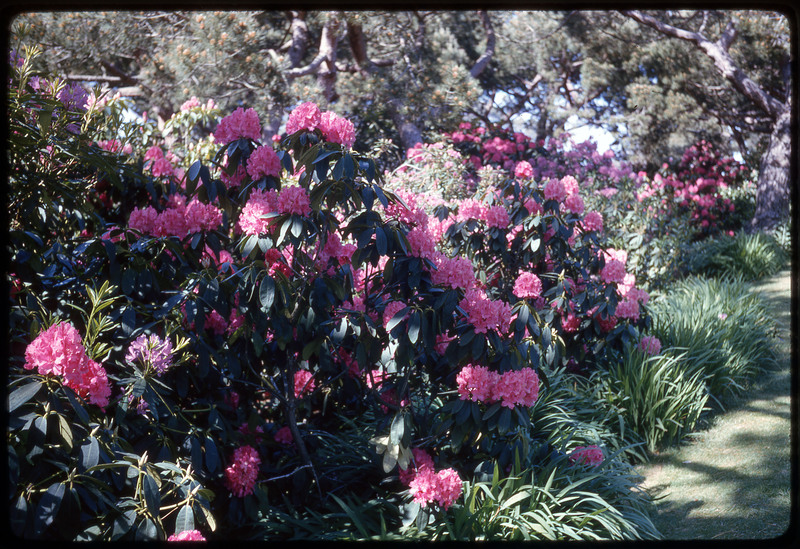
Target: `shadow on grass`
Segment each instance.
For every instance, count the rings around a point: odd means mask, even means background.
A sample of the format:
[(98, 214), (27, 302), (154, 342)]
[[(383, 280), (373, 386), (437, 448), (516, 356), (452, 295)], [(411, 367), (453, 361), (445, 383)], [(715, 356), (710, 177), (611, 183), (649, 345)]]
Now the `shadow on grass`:
[[(667, 484), (660, 484), (647, 489), (655, 501), (658, 513), (653, 522), (666, 540), (739, 540), (762, 539), (780, 540), (791, 526), (787, 539), (797, 539), (796, 525), (798, 510), (791, 493), (793, 464), (789, 449), (791, 433), (795, 433), (790, 423), (793, 417), (786, 399), (792, 398), (792, 344), (798, 341), (791, 331), (793, 311), (800, 303), (792, 300), (788, 271), (753, 285), (777, 322), (777, 337), (775, 341), (777, 365), (767, 368), (741, 395), (723, 399), (723, 410), (712, 410), (708, 434), (717, 429), (730, 429), (723, 446), (713, 447), (711, 437), (702, 435), (689, 446), (695, 446), (694, 453), (683, 447), (666, 452), (655, 461), (661, 466), (676, 471)], [(716, 422), (731, 413), (753, 415), (742, 419), (745, 423), (726, 424)], [(787, 427), (775, 427), (776, 422)]]
[[(712, 539), (760, 539), (777, 538), (786, 532), (792, 522), (789, 502), (790, 472), (789, 460), (778, 457), (777, 447), (775, 452), (768, 452), (758, 466), (747, 467), (747, 471), (760, 470), (761, 474), (755, 475), (732, 468), (714, 466), (707, 463), (684, 463), (677, 456), (663, 461), (664, 465), (670, 465), (701, 474), (697, 485), (714, 486), (713, 492), (699, 489), (692, 493), (685, 493), (682, 488), (664, 484), (654, 486), (647, 490), (655, 500), (657, 515), (654, 519), (654, 524), (665, 540)], [(762, 440), (749, 440), (749, 444), (757, 444), (769, 439), (767, 443), (776, 442), (778, 437), (762, 437)], [(686, 501), (674, 497), (676, 489), (681, 489), (681, 496), (692, 499)]]

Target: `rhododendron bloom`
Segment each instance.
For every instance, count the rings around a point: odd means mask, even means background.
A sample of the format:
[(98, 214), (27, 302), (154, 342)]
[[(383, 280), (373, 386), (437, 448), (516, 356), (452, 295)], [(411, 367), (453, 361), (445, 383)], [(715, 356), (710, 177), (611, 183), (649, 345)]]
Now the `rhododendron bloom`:
[(531, 368), (524, 368), (520, 370), (514, 370), (508, 371), (502, 374), (494, 387), (493, 395), (494, 399), (501, 401), (501, 405), (512, 409), (517, 405), (532, 406), (538, 398), (539, 388), (539, 378), (535, 371)]
[(138, 207), (133, 210), (130, 215), (128, 224), (129, 228), (134, 229), (143, 233), (153, 235), (155, 231), (157, 221), (159, 214), (152, 206), (148, 206), (141, 211)]
[(286, 134), (292, 134), (301, 130), (305, 130), (312, 131), (320, 126), (322, 116), (318, 106), (312, 102), (305, 102), (294, 109), (289, 115), (286, 126)]
[(521, 161), (516, 165), (515, 170), (515, 177), (519, 179), (528, 179), (532, 177), (533, 173), (533, 169), (531, 165), (526, 161)]
[(436, 252), (434, 258), (437, 269), (431, 272), (431, 278), (434, 284), (444, 286), (448, 286), (453, 289), (461, 288), (466, 290), (475, 287), (475, 282), (474, 267), (471, 261), (467, 258), (449, 258), (440, 252)]
[(194, 198), (186, 207), (183, 213), (187, 232), (191, 234), (197, 233), (203, 231), (211, 231), (216, 229), (222, 224), (222, 211), (214, 205), (209, 204), (205, 204)]
[(280, 444), (284, 445), (288, 445), (293, 443), (293, 436), (289, 427), (287, 426), (283, 426), (275, 433), (274, 440)]
[(258, 115), (254, 109), (250, 108), (246, 110), (240, 107), (222, 119), (214, 132), (214, 139), (217, 143), (226, 144), (230, 143), (241, 138), (247, 138), (256, 141), (260, 139), (261, 135), (261, 127)]
[(315, 388), (315, 382), (312, 373), (306, 370), (298, 370), (294, 376), (294, 394), (297, 399), (311, 393)]
[(252, 152), (247, 162), (247, 172), (254, 181), (266, 176), (279, 176), (281, 171), (281, 163), (277, 154), (273, 148), (269, 146), (261, 146)]
[(615, 259), (612, 259), (606, 263), (601, 272), (601, 278), (606, 284), (615, 283), (622, 283), (626, 274), (625, 267), (623, 263)]
[(472, 199), (463, 199), (458, 206), (458, 213), (456, 217), (456, 221), (459, 222), (465, 221), (471, 219), (484, 219), (487, 206), (482, 202)]
[(51, 374), (61, 376), (66, 386), (71, 388), (80, 396), (88, 399), (90, 403), (96, 404), (102, 408), (108, 405), (111, 389), (105, 370), (101, 365), (89, 358), (83, 345), (81, 337), (76, 328), (69, 322), (54, 325), (41, 333), (27, 346), (25, 353), (26, 362), (23, 367), (28, 370), (35, 368), (42, 375)]
[(436, 252), (436, 244), (431, 234), (425, 229), (419, 227), (415, 227), (406, 235), (410, 246), (409, 253), (413, 256), (434, 260)]
[(485, 219), (488, 227), (501, 228), (507, 228), (510, 222), (510, 218), (506, 209), (503, 206), (497, 205), (489, 208), (485, 213)]
[(351, 148), (355, 141), (355, 129), (353, 123), (346, 119), (330, 111), (327, 111), (320, 116), (319, 127), (327, 141), (340, 144), (347, 148)]
[(476, 333), (485, 333), (489, 330), (495, 330), (496, 332), (505, 333), (511, 321), (511, 307), (506, 303), (500, 300), (492, 300), (486, 297), (485, 293), (477, 289), (470, 289), (465, 292), (464, 298), (459, 302), (459, 306), (465, 311), (468, 317), (468, 321), (472, 324)]
[(568, 197), (569, 196), (576, 195), (579, 191), (579, 185), (577, 180), (571, 175), (567, 175), (560, 180), (563, 185)]
[(417, 473), (425, 469), (434, 470), (434, 464), (432, 458), (425, 450), (418, 448), (413, 448), (412, 450), (413, 460), (405, 470), (399, 468), (399, 479), (403, 484), (408, 486), (415, 477)]
[(639, 318), (640, 312), (638, 302), (633, 300), (626, 299), (617, 304), (615, 315), (620, 318), (626, 318), (636, 322)]
[(277, 213), (278, 209), (278, 195), (276, 191), (271, 189), (267, 191), (258, 189), (254, 189), (250, 194), (249, 198), (239, 217), (238, 226), (243, 233), (248, 235), (264, 233), (268, 232), (271, 224), (272, 220), (263, 218), (266, 214)]
[(409, 485), (410, 492), (413, 496), (415, 501), (423, 507), (430, 503), (437, 502), (445, 511), (461, 496), (462, 482), (455, 470), (451, 469), (446, 469), (436, 473), (431, 468), (426, 468), (419, 471)]
[(561, 317), (562, 328), (565, 332), (570, 333), (575, 332), (579, 329), (580, 325), (580, 318), (573, 313), (571, 311), (565, 315)]
[(591, 446), (582, 447), (577, 447), (574, 451), (569, 454), (570, 460), (576, 463), (592, 466), (596, 466), (602, 463), (604, 458), (602, 449), (597, 446), (593, 445)]
[(546, 200), (555, 200), (561, 203), (566, 198), (567, 192), (563, 183), (559, 180), (549, 180), (544, 188), (544, 196)]
[(521, 299), (528, 298), (534, 299), (540, 297), (542, 290), (542, 283), (540, 278), (535, 274), (527, 272), (524, 272), (520, 274), (515, 283), (513, 291), (514, 295)]
[(252, 446), (242, 446), (234, 451), (232, 463), (225, 471), (225, 485), (236, 497), (243, 497), (252, 493), (258, 474), (261, 461), (257, 451)]
[(660, 353), (661, 349), (661, 342), (657, 337), (653, 336), (643, 336), (640, 341), (639, 348), (646, 353), (650, 355), (656, 355)]
[(154, 334), (147, 335), (142, 334), (130, 344), (125, 359), (130, 363), (138, 363), (146, 368), (153, 368), (159, 376), (172, 366), (172, 345), (169, 339), (161, 339), (158, 335)]
[(584, 217), (582, 223), (582, 227), (587, 231), (594, 231), (599, 233), (603, 231), (603, 218), (601, 214), (595, 211), (589, 211)]
[(309, 196), (307, 192), (304, 188), (296, 186), (287, 186), (282, 189), (278, 196), (278, 211), (285, 214), (307, 215), (311, 213), (311, 209)]
[(457, 388), (461, 400), (470, 400), (488, 403), (494, 401), (493, 395), (494, 388), (500, 377), (498, 373), (490, 370), (484, 366), (474, 366), (470, 364), (461, 369), (456, 378)]
[(167, 541), (206, 541), (202, 534), (197, 530), (185, 530), (181, 532), (167, 537)]
[(564, 206), (571, 212), (578, 215), (582, 214), (584, 210), (584, 203), (580, 195), (576, 194), (571, 194), (566, 198), (564, 202)]

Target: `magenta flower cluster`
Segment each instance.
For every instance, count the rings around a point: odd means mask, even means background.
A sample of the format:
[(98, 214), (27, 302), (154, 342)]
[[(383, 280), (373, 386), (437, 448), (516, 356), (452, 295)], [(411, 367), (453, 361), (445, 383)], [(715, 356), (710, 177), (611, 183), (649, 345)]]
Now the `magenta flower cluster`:
[(530, 407), (538, 400), (539, 390), (539, 379), (534, 369), (530, 368), (508, 371), (500, 374), (491, 370), (484, 366), (475, 366), (470, 364), (462, 368), (456, 378), (457, 389), (461, 399), (487, 403), (500, 402), (502, 406), (512, 409), (518, 405)]
[(406, 470), (400, 470), (399, 475), (401, 483), (409, 486), (409, 493), (413, 496), (413, 500), (422, 507), (435, 502), (445, 511), (460, 497), (462, 490), (462, 481), (455, 470), (450, 468), (436, 472), (433, 461), (430, 455), (422, 449), (412, 448), (413, 462)]
[(257, 451), (252, 447), (248, 445), (237, 448), (234, 452), (231, 465), (226, 468), (225, 473), (225, 486), (237, 497), (243, 497), (252, 493), (258, 474), (261, 461)]
[(25, 369), (36, 369), (39, 374), (61, 376), (65, 385), (90, 402), (103, 408), (108, 405), (111, 389), (104, 367), (89, 358), (83, 345), (81, 336), (75, 327), (69, 322), (63, 322), (54, 325), (39, 334), (27, 347), (25, 353)]
[(503, 334), (507, 332), (511, 321), (512, 307), (504, 301), (490, 299), (482, 289), (472, 288), (466, 291), (463, 299), (459, 302), (459, 306), (464, 310), (476, 333), (486, 333), (490, 330)]
[(144, 234), (158, 237), (175, 236), (182, 238), (188, 234), (216, 230), (222, 224), (222, 211), (214, 205), (203, 203), (194, 198), (187, 206), (180, 201), (176, 201), (173, 207), (169, 207), (160, 213), (150, 205), (141, 210), (137, 207), (132, 211), (127, 226)]
[(254, 109), (250, 108), (246, 110), (240, 107), (235, 110), (220, 121), (214, 133), (214, 139), (217, 143), (226, 144), (241, 138), (246, 138), (257, 141), (261, 138), (261, 127), (258, 115)]
[(185, 530), (179, 533), (171, 535), (167, 538), (167, 541), (207, 541), (200, 531), (196, 530)]
[(604, 459), (603, 452), (601, 448), (595, 445), (590, 446), (585, 446), (576, 447), (574, 451), (569, 454), (570, 460), (576, 463), (591, 466), (596, 466), (602, 463)]

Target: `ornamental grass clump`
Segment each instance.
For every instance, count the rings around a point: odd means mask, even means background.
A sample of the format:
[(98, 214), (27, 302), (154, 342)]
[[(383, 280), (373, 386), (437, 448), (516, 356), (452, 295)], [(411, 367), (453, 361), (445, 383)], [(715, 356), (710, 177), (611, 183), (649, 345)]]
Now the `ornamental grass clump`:
[(762, 232), (750, 234), (740, 231), (734, 236), (724, 235), (697, 243), (686, 251), (686, 268), (688, 272), (700, 275), (730, 279), (740, 278), (751, 281), (775, 274), (786, 265), (789, 256), (773, 236)]
[(677, 283), (669, 294), (650, 305), (653, 316), (652, 333), (657, 336), (665, 347), (671, 347), (676, 356), (680, 354), (689, 374), (700, 373), (713, 397), (739, 394), (744, 391), (748, 381), (775, 364), (776, 358), (771, 341), (774, 330), (774, 321), (760, 296), (754, 293), (742, 278), (724, 279), (709, 279), (691, 277)]
[(634, 431), (642, 437), (650, 454), (670, 444), (677, 443), (686, 435), (692, 432), (706, 407), (708, 396), (703, 371), (689, 371), (687, 355), (661, 354), (650, 356), (638, 348), (626, 348), (619, 360), (611, 364), (608, 370), (594, 374), (594, 382), (605, 399), (605, 405), (617, 411), (626, 428)]

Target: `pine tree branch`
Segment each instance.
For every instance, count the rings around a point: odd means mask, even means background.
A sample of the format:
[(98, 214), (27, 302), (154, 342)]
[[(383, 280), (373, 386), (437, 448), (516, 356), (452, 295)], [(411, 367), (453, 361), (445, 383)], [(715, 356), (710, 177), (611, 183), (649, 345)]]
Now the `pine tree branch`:
[(776, 120), (783, 108), (783, 104), (777, 99), (771, 96), (745, 74), (735, 63), (726, 49), (735, 37), (735, 27), (731, 21), (718, 42), (712, 42), (702, 34), (675, 27), (637, 10), (630, 10), (621, 12), (638, 22), (654, 29), (663, 35), (680, 39), (692, 43), (710, 58), (721, 75), (730, 82), (737, 90), (759, 106), (771, 119)]

